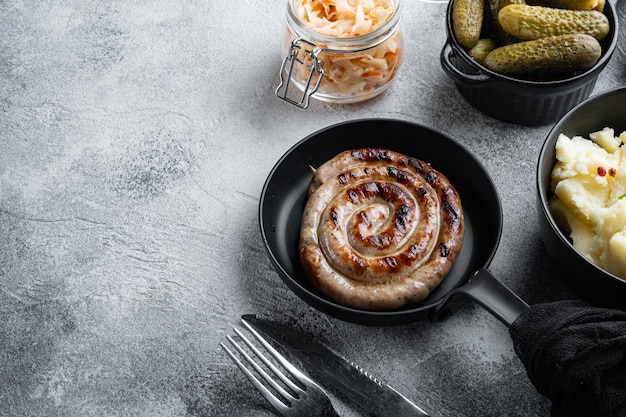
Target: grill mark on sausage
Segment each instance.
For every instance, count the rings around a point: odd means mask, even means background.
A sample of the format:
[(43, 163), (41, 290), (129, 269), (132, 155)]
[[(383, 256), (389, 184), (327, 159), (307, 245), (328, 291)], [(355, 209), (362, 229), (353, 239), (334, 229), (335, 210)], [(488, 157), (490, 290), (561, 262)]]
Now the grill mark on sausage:
[(446, 259), (449, 255), (450, 254), (448, 246), (444, 243), (440, 243), (440, 253), (442, 257), (446, 257)]
[(335, 227), (339, 227), (338, 215), (337, 208), (333, 207), (330, 211), (330, 216), (332, 220)]
[(438, 176), (437, 173), (432, 170), (430, 170), (425, 174), (425, 178), (429, 183), (434, 184), (437, 180)]
[(408, 220), (413, 217), (410, 210), (407, 206), (404, 205), (399, 208), (395, 214), (394, 223), (396, 228), (402, 233), (406, 233)]
[(450, 201), (449, 190), (445, 190), (448, 191), (444, 194), (446, 198), (442, 198), (442, 204), (445, 211), (449, 214), (450, 218), (450, 219), (453, 223), (457, 223), (460, 221), (460, 217), (459, 213), (455, 210), (455, 205)]

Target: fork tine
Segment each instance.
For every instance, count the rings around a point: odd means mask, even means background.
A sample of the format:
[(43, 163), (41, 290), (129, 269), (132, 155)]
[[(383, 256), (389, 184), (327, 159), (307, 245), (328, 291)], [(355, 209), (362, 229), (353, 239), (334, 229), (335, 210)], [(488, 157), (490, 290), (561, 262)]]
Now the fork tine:
[[(295, 384), (259, 351), (257, 347), (245, 337), (237, 328), (234, 329), (237, 334), (264, 364), (286, 385), (294, 392), (299, 395), (303, 392), (303, 389)], [(294, 371), (299, 372), (264, 339), (253, 329), (251, 329), (254, 336), (275, 359), (291, 373)], [(267, 381), (283, 395), (288, 398), (293, 398), (290, 394), (286, 392), (271, 379)], [(258, 370), (263, 370), (255, 363), (252, 365)], [(294, 370), (288, 368), (290, 367)]]
[[(221, 346), (244, 374), (270, 404), (278, 410), (282, 414), (288, 411), (289, 407), (276, 397), (241, 361), (224, 343), (220, 343)], [(226, 337), (233, 345), (241, 355), (245, 358), (247, 362), (253, 365), (255, 369), (263, 375), (264, 379), (271, 381), (271, 378), (261, 369), (256, 369), (259, 368), (249, 355), (229, 336)]]
[(254, 386), (282, 416), (289, 417), (318, 416), (333, 416), (338, 417), (328, 395), (322, 388), (300, 371), (276, 350), (265, 338), (243, 319), (243, 324), (254, 337), (247, 337), (238, 329), (234, 328), (236, 335), (231, 336), (227, 335), (226, 338), (235, 349), (236, 353), (228, 348), (225, 343), (220, 343), (221, 347), (225, 350), (233, 361), (246, 376)]
[(263, 346), (267, 351), (271, 353), (274, 358), (296, 379), (302, 384), (308, 383), (312, 384), (313, 383), (310, 379), (291, 363), (285, 358), (264, 338), (247, 322), (245, 320), (241, 320), (244, 325), (255, 337)]

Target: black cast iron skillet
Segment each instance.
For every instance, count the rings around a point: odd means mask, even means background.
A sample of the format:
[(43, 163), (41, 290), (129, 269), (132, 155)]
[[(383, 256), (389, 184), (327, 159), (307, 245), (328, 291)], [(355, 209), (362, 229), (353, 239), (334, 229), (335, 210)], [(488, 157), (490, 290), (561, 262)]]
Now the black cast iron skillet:
[(626, 130), (626, 86), (593, 96), (575, 107), (563, 116), (549, 133), (539, 156), (537, 171), (537, 209), (540, 229), (545, 246), (555, 265), (565, 279), (581, 298), (599, 306), (626, 309), (626, 281), (595, 266), (576, 251), (562, 225), (558, 225), (550, 211), (549, 202), (553, 194), (550, 187), (550, 176), (556, 160), (555, 151), (555, 144), (561, 132), (569, 137), (578, 136), (589, 138), (589, 134), (607, 127), (613, 128), (617, 135)]
[[(455, 310), (472, 298), (509, 326), (528, 305), (492, 276), (487, 269), (499, 244), (502, 228), (502, 212), (499, 198), (491, 179), (481, 164), (461, 145), (441, 132), (410, 122), (386, 119), (366, 119), (341, 123), (318, 131), (303, 139), (286, 152), (270, 172), (262, 191), (259, 210), (261, 233), (272, 264), (286, 285), (308, 304), (325, 313), (342, 320), (364, 325), (396, 325), (443, 317)], [(327, 298), (313, 287), (305, 275), (299, 261), (298, 248), (300, 224), (306, 199), (306, 190), (312, 176), (309, 166), (316, 167), (345, 150), (366, 147), (381, 147), (406, 154), (427, 162), (447, 176), (460, 195), (464, 209), (466, 228), (462, 249), (452, 268), (440, 285), (422, 302), (391, 311), (367, 311), (342, 306)]]

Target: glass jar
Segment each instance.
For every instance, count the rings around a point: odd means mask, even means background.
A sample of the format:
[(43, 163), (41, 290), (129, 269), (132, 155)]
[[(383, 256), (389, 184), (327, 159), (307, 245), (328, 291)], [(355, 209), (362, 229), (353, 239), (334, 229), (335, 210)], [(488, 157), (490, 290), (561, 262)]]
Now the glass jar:
[[(365, 10), (361, 0), (350, 0), (342, 2), (331, 0), (288, 0), (284, 45), (287, 52), (280, 71), (280, 84), (276, 90), (277, 96), (301, 108), (308, 108), (311, 96), (319, 100), (336, 103), (355, 103), (377, 96), (389, 87), (402, 63), (404, 42), (401, 26), (402, 15), (401, 0), (370, 0), (368, 4), (377, 8)], [(355, 13), (336, 10), (335, 3), (354, 5)], [(352, 16), (342, 20), (342, 16)]]

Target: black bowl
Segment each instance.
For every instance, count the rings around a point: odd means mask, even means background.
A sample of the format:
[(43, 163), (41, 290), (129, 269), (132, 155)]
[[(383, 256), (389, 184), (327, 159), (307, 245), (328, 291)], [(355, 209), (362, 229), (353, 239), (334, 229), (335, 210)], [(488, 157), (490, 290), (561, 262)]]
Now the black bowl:
[(454, 0), (451, 0), (448, 5), (446, 20), (447, 40), (440, 55), (442, 68), (454, 81), (460, 93), (469, 103), (480, 111), (494, 118), (507, 122), (528, 126), (537, 126), (553, 123), (574, 106), (590, 96), (595, 86), (598, 76), (608, 63), (616, 47), (618, 38), (618, 21), (611, 1), (607, 1), (604, 11), (611, 25), (610, 33), (601, 42), (603, 53), (598, 62), (590, 69), (578, 75), (559, 80), (547, 81), (533, 81), (510, 77), (491, 71), (474, 60), (458, 42), (453, 35), (452, 10)]
[(567, 235), (558, 225), (550, 211), (549, 201), (553, 194), (550, 187), (551, 172), (556, 162), (555, 144), (561, 132), (569, 137), (577, 136), (588, 137), (590, 133), (610, 127), (618, 134), (626, 130), (626, 87), (615, 89), (589, 98), (572, 109), (559, 120), (549, 133), (540, 153), (537, 170), (537, 209), (541, 233), (546, 249), (557, 268), (578, 295), (594, 304), (626, 309), (626, 281), (603, 270), (586, 259), (575, 249)]

